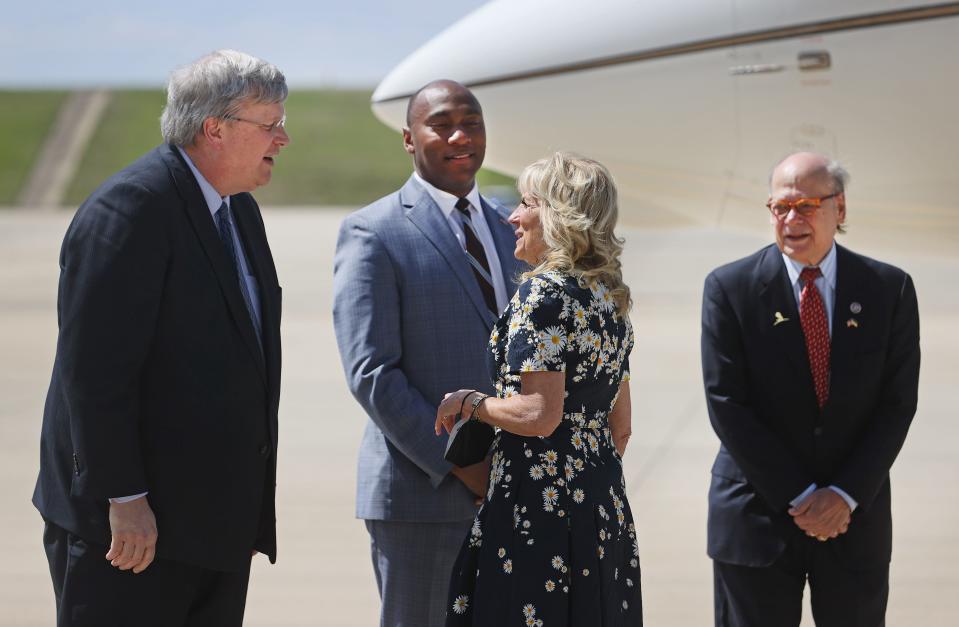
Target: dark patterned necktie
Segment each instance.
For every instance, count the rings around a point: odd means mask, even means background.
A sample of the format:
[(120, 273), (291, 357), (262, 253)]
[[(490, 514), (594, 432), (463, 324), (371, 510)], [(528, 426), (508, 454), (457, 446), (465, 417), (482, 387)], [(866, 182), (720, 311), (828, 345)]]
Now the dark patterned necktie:
[(254, 308), (247, 284), (240, 265), (231, 226), (232, 218), (230, 207), (224, 202), (217, 211), (215, 215), (215, 221), (219, 236), (229, 258), (233, 265), (243, 299), (258, 339), (262, 348), (262, 333), (259, 318)]
[(817, 267), (803, 269), (799, 278), (803, 286), (800, 297), (800, 320), (805, 339), (809, 361), (819, 408), (823, 407), (828, 399), (830, 370), (830, 339), (828, 327), (828, 320), (822, 298), (815, 284), (815, 280), (821, 276), (821, 270)]
[(465, 198), (459, 198), (454, 206), (461, 213), (466, 245), (467, 257), (480, 288), (485, 302), (488, 308), (494, 315), (498, 315), (498, 309), (488, 260), (484, 249), (472, 227), (472, 223), (469, 210), (470, 202)]

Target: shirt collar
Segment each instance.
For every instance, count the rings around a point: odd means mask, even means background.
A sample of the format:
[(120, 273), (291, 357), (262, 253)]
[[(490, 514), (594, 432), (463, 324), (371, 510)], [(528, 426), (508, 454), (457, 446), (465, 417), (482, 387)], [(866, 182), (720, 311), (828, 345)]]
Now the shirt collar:
[(178, 145), (177, 149), (183, 157), (196, 179), (199, 185), (204, 198), (207, 204), (211, 214), (214, 218), (222, 203), (226, 203), (229, 208), (230, 202), (229, 197), (221, 197), (215, 189), (199, 171), (187, 153)]
[[(455, 205), (459, 197), (437, 188), (421, 177), (418, 173), (414, 171), (414, 177), (426, 190), (437, 205), (448, 219), (452, 216), (455, 209)], [(466, 196), (470, 203), (473, 210), (480, 211), (480, 195), (478, 191), (478, 185), (474, 182), (472, 189)]]
[[(829, 288), (835, 289), (836, 281), (836, 244), (834, 240), (830, 250), (818, 266)], [(790, 280), (790, 284), (794, 285), (799, 281), (801, 272), (806, 267), (805, 265), (790, 258), (783, 252), (782, 255)]]

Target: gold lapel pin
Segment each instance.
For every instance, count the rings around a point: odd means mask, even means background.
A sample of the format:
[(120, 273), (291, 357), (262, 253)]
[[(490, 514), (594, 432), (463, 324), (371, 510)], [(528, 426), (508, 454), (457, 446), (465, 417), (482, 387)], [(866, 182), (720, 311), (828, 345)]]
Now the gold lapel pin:
[(858, 323), (856, 319), (855, 318), (851, 318), (846, 321), (847, 328), (858, 328)]
[(774, 327), (781, 323), (789, 321), (789, 318), (784, 317), (782, 313), (777, 310), (774, 315)]

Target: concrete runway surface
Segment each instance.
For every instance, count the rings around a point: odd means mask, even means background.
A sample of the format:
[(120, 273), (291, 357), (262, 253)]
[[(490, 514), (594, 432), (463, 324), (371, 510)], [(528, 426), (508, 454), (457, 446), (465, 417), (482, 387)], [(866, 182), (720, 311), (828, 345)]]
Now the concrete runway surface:
[[(371, 626), (377, 624), (378, 603), (364, 525), (353, 518), (356, 449), (366, 419), (346, 389), (337, 354), (331, 319), (332, 258), (337, 227), (346, 209), (266, 209), (267, 228), (284, 290), (284, 353), (278, 485), (279, 562), (271, 567), (263, 557), (255, 559), (246, 614), (246, 626)], [(770, 240), (764, 232), (740, 233), (707, 228), (663, 229), (626, 229), (626, 277), (634, 292), (638, 344), (633, 354), (633, 439), (625, 459), (628, 493), (639, 530), (646, 625), (657, 627), (712, 625), (711, 564), (705, 554), (706, 493), (711, 462), (718, 444), (706, 417), (699, 367), (699, 313), (703, 278), (715, 265), (749, 254)], [(893, 472), (894, 544), (888, 622), (889, 626), (953, 626), (959, 611), (959, 425), (951, 394), (959, 380), (959, 256), (938, 254), (917, 241), (886, 235), (880, 248), (853, 230), (840, 240), (855, 250), (899, 265), (912, 273), (919, 293), (923, 357), (919, 413)], [(42, 523), (29, 501), (37, 471), (40, 420), (55, 347), (58, 249), (72, 211), (13, 209), (0, 212), (0, 518), (0, 625), (46, 626), (54, 623), (54, 598), (41, 543)], [(803, 625), (812, 625), (807, 611)]]

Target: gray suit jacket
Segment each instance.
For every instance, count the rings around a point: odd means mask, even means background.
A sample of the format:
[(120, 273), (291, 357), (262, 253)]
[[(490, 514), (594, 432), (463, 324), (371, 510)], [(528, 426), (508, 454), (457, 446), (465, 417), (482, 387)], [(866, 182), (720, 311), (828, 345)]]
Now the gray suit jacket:
[[(357, 514), (358, 518), (418, 522), (448, 522), (469, 519), (475, 515), (474, 499), (462, 483), (449, 473), (451, 465), (443, 459), (446, 436), (437, 437), (433, 430), (436, 409), (444, 394), (464, 387), (492, 393), (486, 355), (494, 318), (487, 309), (469, 264), (446, 219), (427, 191), (412, 176), (402, 189), (350, 215), (341, 225), (335, 258), (334, 283), (334, 321), (337, 341), (350, 390), (369, 416), (358, 459)], [(483, 199), (482, 210), (495, 242), (508, 291), (512, 294), (518, 274), (526, 268), (513, 257), (515, 238), (505, 210)]]

